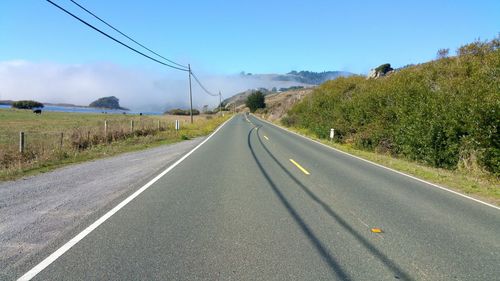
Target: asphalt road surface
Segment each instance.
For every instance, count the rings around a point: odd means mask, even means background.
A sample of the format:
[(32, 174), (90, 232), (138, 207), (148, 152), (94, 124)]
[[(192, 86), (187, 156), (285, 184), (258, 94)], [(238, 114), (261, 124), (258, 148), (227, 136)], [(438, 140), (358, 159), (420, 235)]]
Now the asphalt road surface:
[(0, 182), (0, 280), (11, 280), (24, 273), (29, 265), (46, 256), (48, 251), (53, 251), (127, 197), (185, 154), (202, 142), (204, 138), (195, 139), (95, 160), (66, 166), (53, 171), (23, 178), (13, 181)]
[(496, 209), (327, 148), (270, 125), (251, 116), (237, 115), (194, 152), (35, 276), (34, 280), (405, 280), (500, 280), (500, 211)]

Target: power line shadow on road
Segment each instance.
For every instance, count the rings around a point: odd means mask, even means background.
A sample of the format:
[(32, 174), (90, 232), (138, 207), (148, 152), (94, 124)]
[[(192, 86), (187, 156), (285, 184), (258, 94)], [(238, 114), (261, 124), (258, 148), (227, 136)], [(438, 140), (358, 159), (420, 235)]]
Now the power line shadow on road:
[(341, 280), (353, 280), (349, 276), (341, 267), (335, 259), (329, 252), (325, 246), (322, 243), (315, 235), (309, 227), (295, 210), (277, 187), (271, 178), (266, 172), (259, 160), (257, 158), (253, 147), (250, 140), (251, 134), (255, 127), (253, 127), (248, 134), (248, 146), (257, 165), (271, 187), (273, 191), (281, 202), (285, 207), (295, 221), (323, 258), (328, 265), (333, 274), (334, 274)]
[[(383, 253), (373, 245), (358, 232), (346, 221), (336, 213), (324, 202), (317, 196), (281, 164), (275, 156), (271, 153), (262, 140), (259, 134), (259, 130), (261, 126), (259, 126), (256, 131), (257, 137), (260, 143), (264, 149), (274, 161), (313, 201), (314, 201), (321, 206), (326, 213), (336, 221), (345, 229), (375, 257), (381, 261), (390, 271), (392, 271), (396, 278), (400, 278), (404, 280), (413, 280), (408, 273), (401, 268)], [(250, 147), (250, 136), (248, 140)], [(255, 161), (258, 161), (255, 156), (254, 154)], [(260, 168), (262, 169), (258, 162)]]

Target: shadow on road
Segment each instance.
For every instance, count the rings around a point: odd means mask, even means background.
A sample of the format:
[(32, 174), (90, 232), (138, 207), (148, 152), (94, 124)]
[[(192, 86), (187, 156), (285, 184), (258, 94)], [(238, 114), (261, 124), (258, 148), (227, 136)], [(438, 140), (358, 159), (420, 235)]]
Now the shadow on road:
[(257, 164), (261, 172), (264, 176), (270, 185), (273, 191), (302, 230), (307, 237), (311, 242), (328, 265), (331, 271), (341, 280), (352, 280), (346, 272), (342, 269), (338, 263), (322, 243), (315, 235), (312, 231), (299, 215), (280, 191), (270, 177), (266, 172), (262, 165), (256, 156), (250, 140), (251, 134), (255, 127), (253, 127), (249, 132), (247, 142), (253, 157)]
[[(395, 278), (406, 280), (413, 280), (407, 272), (406, 272), (396, 264), (367, 240), (348, 223), (336, 213), (324, 202), (318, 197), (281, 164), (269, 150), (265, 145), (259, 134), (259, 130), (261, 126), (258, 126), (256, 132), (258, 138), (260, 143), (263, 148), (280, 168), (315, 202), (321, 206), (325, 212), (335, 220), (345, 229), (375, 257), (381, 261), (389, 270), (393, 272)], [(255, 155), (251, 146), (250, 139), (250, 134), (254, 128), (249, 132), (248, 139), (248, 144), (252, 152), (252, 154), (259, 167), (270, 183), (273, 182), (272, 181), (262, 168)], [(280, 195), (277, 196), (283, 196), (273, 184), (273, 189), (277, 189), (274, 191)], [(282, 201), (284, 201), (288, 204), (287, 208), (289, 208), (289, 204), (283, 197)]]

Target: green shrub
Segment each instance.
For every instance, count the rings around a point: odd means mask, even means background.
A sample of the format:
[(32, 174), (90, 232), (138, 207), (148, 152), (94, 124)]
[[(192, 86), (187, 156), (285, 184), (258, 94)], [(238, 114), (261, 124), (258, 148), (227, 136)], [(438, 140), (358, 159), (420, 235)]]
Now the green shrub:
[[(166, 112), (164, 113), (167, 114), (172, 115), (189, 116), (190, 114), (190, 110), (188, 109), (185, 110), (181, 109), (173, 109)], [(199, 115), (200, 113), (200, 111), (196, 109), (192, 109), (193, 115)]]
[(295, 126), (297, 123), (296, 116), (289, 116), (287, 115), (281, 118), (281, 124), (285, 126), (290, 127)]
[(448, 57), (427, 63), (401, 69), (385, 79), (366, 79), (360, 76), (343, 77), (324, 83), (290, 110), (287, 117), (282, 120), (283, 124), (305, 128), (322, 138), (328, 137), (330, 128), (335, 128), (339, 141), (369, 150), (384, 151), (433, 166), (451, 169), (457, 168), (459, 161), (477, 161), (482, 168), (498, 176), (500, 175), (500, 136), (498, 130), (500, 119), (500, 39), (489, 41), (471, 43), (460, 48), (456, 57)]
[(17, 101), (12, 103), (12, 106), (13, 108), (24, 109), (43, 108), (44, 106), (42, 103), (30, 100), (20, 100), (22, 101)]

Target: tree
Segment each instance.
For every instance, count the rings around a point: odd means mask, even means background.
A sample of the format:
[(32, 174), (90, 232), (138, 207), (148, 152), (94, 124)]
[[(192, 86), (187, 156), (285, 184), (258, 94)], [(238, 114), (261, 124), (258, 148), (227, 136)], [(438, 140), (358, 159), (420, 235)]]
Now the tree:
[(249, 95), (246, 101), (246, 105), (250, 110), (252, 113), (256, 111), (257, 109), (266, 107), (265, 103), (265, 99), (263, 93), (259, 91), (258, 91)]
[(11, 104), (13, 108), (24, 109), (43, 108), (44, 106), (42, 103), (30, 100), (24, 100), (20, 101), (17, 101)]

